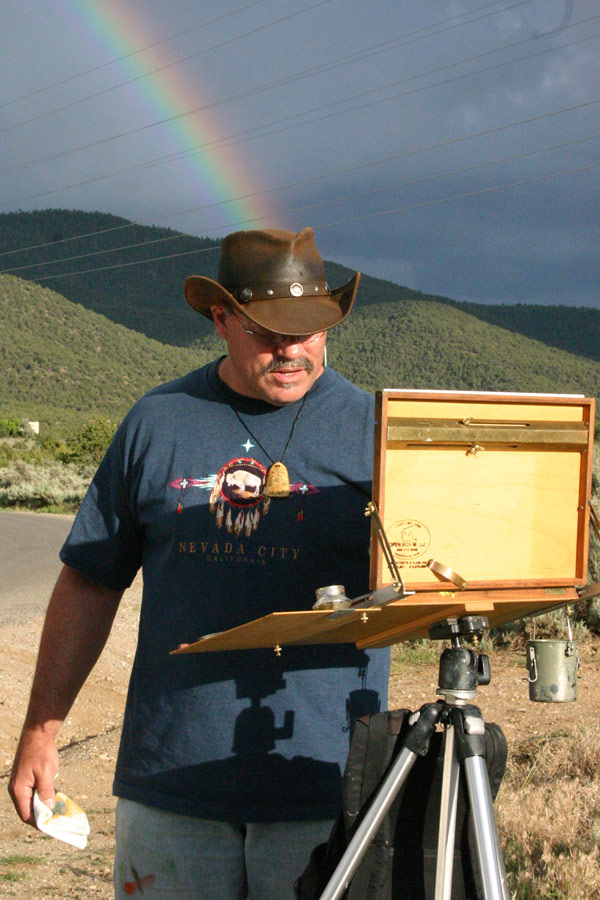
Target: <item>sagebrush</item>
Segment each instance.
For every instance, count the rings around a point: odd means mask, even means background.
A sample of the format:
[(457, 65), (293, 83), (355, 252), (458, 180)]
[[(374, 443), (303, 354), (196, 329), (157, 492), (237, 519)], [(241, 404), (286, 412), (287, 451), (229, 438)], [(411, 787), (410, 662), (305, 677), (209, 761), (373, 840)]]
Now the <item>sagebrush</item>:
[(52, 507), (75, 507), (81, 502), (93, 475), (93, 468), (60, 463), (35, 465), (19, 459), (10, 465), (0, 468), (0, 507), (22, 507), (32, 509)]

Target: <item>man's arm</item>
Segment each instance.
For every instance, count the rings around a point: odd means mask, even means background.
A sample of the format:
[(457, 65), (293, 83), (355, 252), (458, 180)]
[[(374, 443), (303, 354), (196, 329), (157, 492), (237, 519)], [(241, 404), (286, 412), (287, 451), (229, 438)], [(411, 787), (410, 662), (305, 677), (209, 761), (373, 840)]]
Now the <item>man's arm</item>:
[(9, 791), (19, 816), (27, 823), (34, 824), (32, 808), (34, 790), (51, 807), (54, 803), (54, 779), (58, 770), (58, 752), (56, 746), (56, 736), (78, 693), (98, 658), (107, 640), (123, 592), (109, 589), (87, 578), (68, 566), (64, 566), (52, 594), (46, 615), (29, 704), (9, 784)]

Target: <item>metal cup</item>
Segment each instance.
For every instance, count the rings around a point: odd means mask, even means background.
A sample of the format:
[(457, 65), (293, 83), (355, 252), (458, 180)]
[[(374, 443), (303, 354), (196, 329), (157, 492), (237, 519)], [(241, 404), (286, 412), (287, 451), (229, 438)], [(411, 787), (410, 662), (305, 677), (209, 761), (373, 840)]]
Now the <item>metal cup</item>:
[(568, 702), (577, 700), (577, 674), (579, 666), (577, 647), (572, 640), (528, 640), (526, 664), (529, 672), (529, 695), (532, 702)]
[(315, 603), (312, 608), (320, 610), (332, 610), (345, 609), (351, 607), (351, 601), (345, 594), (345, 587), (342, 585), (329, 585), (329, 586), (318, 588), (315, 592), (317, 598)]

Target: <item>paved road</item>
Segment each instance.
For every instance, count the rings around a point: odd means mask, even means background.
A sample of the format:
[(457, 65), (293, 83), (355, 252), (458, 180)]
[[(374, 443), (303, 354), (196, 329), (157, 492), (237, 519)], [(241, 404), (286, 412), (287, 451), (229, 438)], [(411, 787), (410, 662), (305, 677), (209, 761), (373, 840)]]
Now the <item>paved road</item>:
[(53, 586), (62, 565), (58, 557), (58, 552), (71, 527), (73, 516), (0, 511), (0, 627), (12, 624), (24, 624), (44, 612)]

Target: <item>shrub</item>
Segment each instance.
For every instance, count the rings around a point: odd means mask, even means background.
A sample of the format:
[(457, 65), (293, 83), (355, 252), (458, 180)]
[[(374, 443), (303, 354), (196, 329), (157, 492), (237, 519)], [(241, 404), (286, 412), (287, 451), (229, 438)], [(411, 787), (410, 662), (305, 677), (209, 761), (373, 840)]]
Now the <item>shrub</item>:
[(75, 507), (81, 502), (93, 474), (93, 469), (67, 464), (33, 465), (22, 460), (18, 460), (0, 470), (0, 507), (25, 507), (35, 509), (51, 506), (66, 507)]
[(39, 444), (47, 458), (51, 458), (57, 460), (62, 460), (67, 449), (66, 439), (55, 436), (45, 436), (37, 439)]
[(63, 460), (68, 463), (80, 463), (97, 466), (102, 459), (113, 437), (116, 427), (110, 420), (97, 416), (88, 421), (86, 425), (67, 440), (66, 450), (63, 455)]
[(0, 419), (0, 437), (15, 437), (22, 433), (21, 424), (20, 420), (6, 418), (4, 419)]
[(5, 441), (0, 443), (0, 467), (6, 466), (13, 462), (15, 458), (18, 458), (18, 452), (17, 454), (10, 444)]

